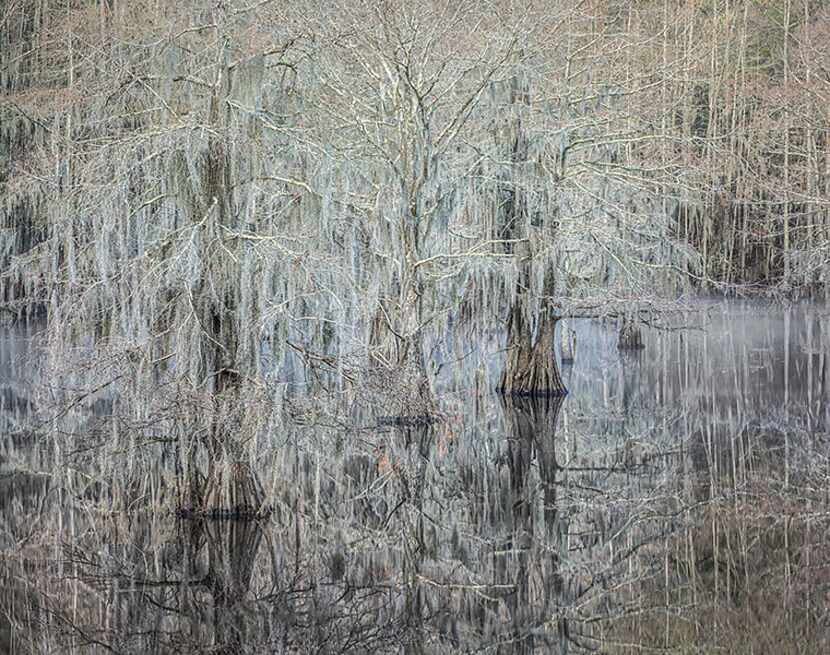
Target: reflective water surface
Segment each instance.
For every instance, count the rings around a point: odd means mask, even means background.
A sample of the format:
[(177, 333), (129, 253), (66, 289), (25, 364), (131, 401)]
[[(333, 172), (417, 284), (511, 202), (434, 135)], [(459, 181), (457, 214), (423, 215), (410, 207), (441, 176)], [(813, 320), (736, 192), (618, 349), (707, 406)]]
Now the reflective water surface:
[(826, 308), (809, 305), (783, 308), (730, 301), (686, 317), (671, 331), (644, 330), (645, 350), (621, 353), (613, 323), (570, 321), (577, 334), (576, 360), (562, 369), (571, 393), (564, 399), (505, 398), (477, 391), (500, 357), (495, 348), (467, 367), (442, 367), (434, 387), (444, 420), (431, 425), (390, 425), (383, 406), (354, 403), (341, 412), (318, 398), (290, 404), (291, 390), (280, 388), (284, 420), (267, 426), (257, 444), (255, 465), (274, 511), (262, 520), (178, 520), (166, 499), (176, 474), (168, 465), (166, 432), (154, 431), (156, 460), (148, 460), (136, 443), (115, 436), (129, 431), (112, 418), (111, 398), (91, 397), (72, 409), (76, 427), (71, 433), (38, 405), (49, 398), (32, 362), (37, 328), (0, 327), (0, 651), (95, 653), (344, 653), (383, 652), (431, 653), (828, 652), (830, 619), (830, 452), (827, 378), (830, 324)]

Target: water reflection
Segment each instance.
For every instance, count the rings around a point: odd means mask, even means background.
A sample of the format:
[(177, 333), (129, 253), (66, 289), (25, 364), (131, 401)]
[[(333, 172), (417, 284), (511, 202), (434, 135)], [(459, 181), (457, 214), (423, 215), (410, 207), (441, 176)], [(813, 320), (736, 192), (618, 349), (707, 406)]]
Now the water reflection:
[[(562, 472), (556, 457), (556, 424), (564, 398), (502, 398), (502, 404), (507, 434), (507, 452), (510, 483), (509, 507), (504, 507), (504, 514), (510, 517), (506, 539), (498, 544), (493, 556), (496, 582), (506, 590), (505, 599), (512, 625), (509, 643), (502, 642), (502, 652), (531, 653), (537, 645), (547, 652), (567, 653), (568, 623), (563, 611), (571, 600), (570, 585), (562, 572), (569, 559), (568, 515), (559, 505), (557, 487), (562, 484)], [(551, 620), (555, 623), (554, 630), (538, 630)]]
[[(824, 537), (830, 526), (826, 489), (830, 450), (827, 434), (828, 317), (812, 306), (780, 310), (733, 304), (686, 320), (702, 329), (643, 333), (646, 349), (629, 354), (616, 349), (616, 326), (574, 322), (580, 348), (565, 372), (572, 393), (565, 399), (508, 399), (469, 392), (478, 381), (439, 385), (438, 399), (447, 420), (434, 424), (396, 424), (385, 421), (386, 407), (331, 408), (318, 398), (313, 421), (286, 411), (258, 446), (260, 477), (275, 511), (266, 521), (178, 520), (164, 500), (170, 474), (160, 459), (139, 460), (134, 450), (129, 470), (151, 470), (135, 481), (117, 452), (103, 462), (66, 456), (73, 436), (61, 436), (62, 459), (48, 458), (18, 433), (4, 431), (0, 507), (3, 648), (11, 652), (265, 652), (552, 653), (669, 651), (707, 648), (771, 653), (788, 638), (803, 652), (822, 652), (827, 645), (826, 597), (830, 560)], [(4, 403), (4, 413), (22, 424), (38, 398), (7, 363), (20, 360), (21, 338), (16, 355), (0, 354), (3, 384), (28, 401)], [(91, 399), (77, 414), (108, 413)]]

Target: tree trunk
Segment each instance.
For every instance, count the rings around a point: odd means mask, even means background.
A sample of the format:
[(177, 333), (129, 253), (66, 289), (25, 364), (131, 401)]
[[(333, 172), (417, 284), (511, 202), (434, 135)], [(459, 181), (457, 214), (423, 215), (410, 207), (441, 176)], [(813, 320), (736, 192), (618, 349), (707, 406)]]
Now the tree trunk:
[(382, 424), (415, 425), (432, 423), (437, 417), (437, 405), (424, 358), (421, 332), (419, 327), (422, 312), (419, 298), (411, 289), (408, 293), (398, 292), (404, 299), (398, 305), (389, 307), (379, 306), (372, 323), (370, 334), (370, 364), (366, 386), (371, 404), (383, 408), (383, 414), (377, 418)]
[(568, 327), (568, 325), (563, 323), (561, 327), (561, 335), (560, 339), (562, 364), (571, 364), (574, 362), (577, 348), (577, 338), (575, 330)]
[(535, 337), (531, 333), (522, 311), (522, 296), (520, 295), (512, 306), (508, 328), (508, 352), (499, 387), (499, 392), (506, 395), (535, 396), (562, 396), (568, 393), (561, 377), (555, 355), (555, 329), (558, 318), (552, 315), (546, 308), (542, 308)]
[(233, 214), (231, 190), (233, 183), (227, 135), (228, 118), (226, 105), (230, 88), (228, 46), (224, 43), (220, 48), (221, 68), (210, 104), (210, 122), (216, 130), (209, 140), (202, 172), (202, 195), (192, 190), (193, 197), (200, 198), (198, 210), (192, 213), (194, 219), (210, 216), (207, 226), (205, 260), (208, 266), (198, 295), (203, 312), (201, 323), (204, 329), (205, 373), (212, 396), (213, 412), (206, 439), (208, 466), (199, 514), (209, 517), (255, 517), (266, 512), (262, 488), (256, 472), (246, 461), (242, 429), (246, 404), (243, 400), (243, 375), (252, 363), (243, 360), (240, 354), (240, 331), (236, 322), (239, 311), (238, 298), (234, 290), (228, 290), (216, 298), (210, 290), (211, 286), (221, 288), (223, 279), (239, 280), (238, 241), (229, 242), (224, 230), (237, 228), (238, 218)]
[(210, 475), (206, 485), (206, 496), (203, 502), (203, 513), (212, 518), (255, 518), (267, 513), (264, 503), (264, 493), (255, 471), (247, 463), (236, 461), (228, 461), (228, 458), (212, 462)]
[(644, 348), (641, 331), (638, 323), (632, 319), (623, 317), (619, 336), (618, 345), (618, 350), (640, 350)]

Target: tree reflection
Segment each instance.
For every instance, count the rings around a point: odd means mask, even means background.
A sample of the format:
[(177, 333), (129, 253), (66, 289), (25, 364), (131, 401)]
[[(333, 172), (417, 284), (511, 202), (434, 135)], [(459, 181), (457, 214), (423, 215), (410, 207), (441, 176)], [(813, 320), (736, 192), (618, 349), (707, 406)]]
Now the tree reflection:
[(206, 522), (205, 533), (209, 555), (209, 570), (205, 581), (213, 602), (214, 645), (220, 649), (215, 652), (230, 653), (242, 652), (244, 643), (253, 643), (255, 639), (247, 629), (247, 614), (244, 603), (250, 588), (254, 564), (263, 534), (261, 527), (256, 521), (231, 520)]
[[(437, 394), (443, 420), (389, 420), (389, 403), (343, 409), (311, 397), (299, 420), (279, 423), (255, 462), (274, 513), (262, 520), (178, 518), (163, 498), (175, 493), (173, 464), (165, 461), (143, 479), (141, 459), (125, 468), (120, 452), (99, 469), (92, 458), (41, 457), (20, 448), (30, 469), (0, 470), (0, 610), (12, 639), (0, 642), (10, 652), (157, 653), (185, 652), (456, 653), (621, 653), (649, 649), (678, 652), (690, 642), (740, 652), (738, 641), (750, 639), (756, 652), (769, 652), (777, 636), (797, 629), (820, 644), (828, 553), (825, 545), (828, 444), (826, 437), (826, 322), (807, 327), (794, 321), (791, 354), (756, 350), (738, 342), (702, 335), (648, 344), (651, 357), (620, 356), (613, 338), (604, 354), (586, 348), (573, 367), (573, 394), (565, 399)], [(66, 447), (92, 424), (79, 410), (78, 427), (50, 444)], [(780, 403), (786, 363), (790, 404)], [(124, 431), (119, 445), (128, 444), (133, 432)]]
[[(556, 457), (556, 426), (564, 399), (560, 397), (537, 397), (503, 396), (501, 400), (507, 426), (508, 464), (510, 475), (510, 534), (494, 553), (496, 583), (508, 590), (504, 597), (511, 619), (511, 639), (499, 649), (504, 653), (529, 653), (542, 646), (549, 652), (567, 653), (568, 649), (567, 620), (561, 617), (560, 606), (565, 605), (562, 565), (567, 556), (567, 519), (560, 511), (558, 500), (558, 487), (562, 473)], [(537, 628), (545, 623), (551, 616), (555, 617), (555, 631), (539, 634)], [(540, 526), (536, 509), (541, 500), (542, 507)], [(538, 483), (534, 480), (533, 465), (538, 469)], [(545, 590), (539, 598), (538, 590)], [(539, 589), (532, 589), (534, 582)]]

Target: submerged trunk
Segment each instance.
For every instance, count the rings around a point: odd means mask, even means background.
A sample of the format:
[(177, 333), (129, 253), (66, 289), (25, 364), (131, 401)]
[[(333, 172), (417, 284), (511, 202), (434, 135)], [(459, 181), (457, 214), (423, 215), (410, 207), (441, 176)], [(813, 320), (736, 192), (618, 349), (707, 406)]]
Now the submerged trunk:
[(618, 350), (639, 350), (644, 348), (640, 326), (635, 320), (627, 317), (623, 317), (619, 336), (618, 345)]
[(251, 427), (246, 425), (246, 412), (250, 411), (246, 396), (251, 392), (245, 390), (239, 374), (222, 367), (216, 374), (213, 395), (214, 412), (208, 443), (208, 468), (200, 507), (202, 515), (214, 518), (254, 518), (268, 513), (265, 503), (265, 494), (256, 472), (248, 462), (245, 443), (251, 436)]
[(508, 395), (535, 396), (561, 396), (567, 394), (567, 390), (561, 377), (555, 354), (555, 329), (558, 318), (552, 315), (549, 310), (542, 309), (535, 337), (531, 332), (523, 313), (520, 296), (512, 307), (508, 327), (508, 352), (499, 387), (500, 393)]
[(563, 364), (572, 364), (575, 359), (577, 344), (577, 338), (575, 330), (568, 327), (567, 324), (563, 324), (561, 328), (561, 356)]
[(424, 359), (421, 332), (418, 327), (421, 319), (420, 302), (413, 292), (395, 308), (378, 307), (370, 330), (370, 365), (367, 372), (366, 390), (370, 404), (384, 409), (378, 418), (380, 423), (406, 425), (428, 424), (436, 420), (437, 406)]
[(213, 463), (211, 474), (206, 485), (206, 496), (202, 506), (205, 514), (215, 518), (233, 518), (256, 517), (268, 512), (264, 505), (265, 496), (262, 487), (254, 470), (246, 462), (221, 460)]

